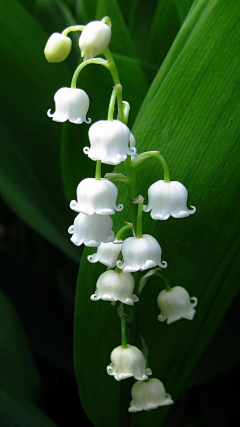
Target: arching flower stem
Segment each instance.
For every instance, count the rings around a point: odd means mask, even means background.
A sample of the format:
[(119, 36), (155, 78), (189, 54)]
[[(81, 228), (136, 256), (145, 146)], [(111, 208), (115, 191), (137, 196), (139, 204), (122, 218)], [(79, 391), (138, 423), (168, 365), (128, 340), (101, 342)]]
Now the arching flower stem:
[(130, 223), (124, 226), (120, 229), (119, 230), (115, 236), (116, 241), (117, 240), (121, 240), (124, 233), (129, 230), (132, 229), (133, 229), (133, 224)]
[(123, 111), (122, 92), (122, 87), (120, 83), (120, 80), (117, 68), (115, 62), (109, 49), (110, 48), (106, 48), (103, 53), (105, 56), (107, 60), (108, 64), (108, 68), (112, 76), (114, 82), (114, 86), (119, 85), (121, 86), (121, 90), (118, 91), (117, 96), (118, 112), (117, 119), (121, 121), (126, 124), (124, 115)]
[(120, 92), (122, 92), (122, 85), (120, 84), (118, 84), (113, 87), (113, 89), (112, 94), (110, 100), (108, 112), (108, 120), (111, 121), (113, 120), (114, 116), (115, 103), (117, 95)]
[(134, 227), (135, 233), (136, 235), (137, 233), (137, 219), (138, 209), (137, 205), (133, 203), (137, 198), (139, 194), (137, 184), (137, 179), (135, 169), (131, 160), (131, 156), (129, 155), (128, 154), (127, 158), (124, 163), (125, 164), (125, 168), (128, 179), (128, 193), (131, 212), (132, 222)]
[(153, 157), (157, 158), (160, 162), (163, 168), (164, 176), (164, 181), (167, 183), (171, 182), (170, 181), (169, 170), (166, 162), (164, 158), (160, 154), (158, 151), (150, 151), (142, 153), (135, 158), (137, 159), (134, 159), (132, 163), (133, 163), (134, 167), (136, 167), (145, 160), (151, 157)]
[(82, 25), (74, 25), (76, 26), (72, 26), (68, 27), (62, 31), (62, 35), (66, 36), (71, 32), (75, 32), (77, 31), (82, 32), (84, 28), (84, 26)]
[(94, 58), (82, 62), (77, 68), (74, 73), (71, 84), (71, 88), (76, 88), (77, 80), (80, 73), (84, 67), (90, 64), (96, 64), (101, 65), (109, 69), (109, 62), (101, 58)]
[(162, 279), (164, 283), (166, 291), (168, 292), (171, 291), (171, 288), (168, 281), (164, 275), (158, 272), (156, 272), (155, 275), (156, 275)]

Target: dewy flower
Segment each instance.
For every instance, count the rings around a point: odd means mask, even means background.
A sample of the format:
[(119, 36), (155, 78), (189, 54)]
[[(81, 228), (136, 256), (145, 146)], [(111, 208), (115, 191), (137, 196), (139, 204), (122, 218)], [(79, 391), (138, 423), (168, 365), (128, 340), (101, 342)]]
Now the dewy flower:
[(189, 319), (187, 320), (192, 320), (196, 311), (194, 308), (197, 304), (198, 301), (196, 297), (191, 298), (186, 290), (183, 287), (177, 286), (168, 291), (164, 290), (159, 294), (157, 299), (157, 303), (161, 312), (158, 318), (159, 321), (163, 321), (167, 320), (167, 324), (170, 324), (182, 318)]
[(123, 261), (117, 261), (117, 266), (125, 273), (134, 272), (140, 270), (142, 271), (153, 267), (158, 266), (164, 268), (168, 267), (166, 261), (161, 261), (161, 257), (162, 251), (160, 246), (156, 239), (152, 235), (144, 234), (141, 238), (135, 237), (130, 237), (124, 240), (122, 247)]
[(164, 406), (168, 405), (173, 404), (173, 401), (168, 393), (166, 393), (163, 383), (159, 380), (155, 378), (152, 378), (147, 381), (143, 381), (137, 382), (133, 385), (131, 392), (133, 401), (130, 402), (130, 408), (127, 410), (130, 412), (136, 412), (144, 410), (148, 411), (149, 410), (154, 409), (160, 406)]
[(109, 270), (101, 274), (97, 282), (97, 289), (94, 294), (90, 297), (92, 301), (96, 301), (100, 299), (113, 302), (119, 301), (123, 303), (128, 305), (132, 305), (139, 300), (137, 296), (133, 294), (134, 285), (134, 281), (133, 276), (129, 273), (119, 273), (113, 270)]
[(143, 355), (141, 351), (136, 347), (128, 344), (126, 348), (120, 346), (114, 349), (111, 354), (110, 358), (112, 363), (107, 367), (107, 373), (112, 376), (118, 381), (126, 378), (133, 377), (138, 380), (142, 381), (148, 379), (147, 375), (151, 375), (152, 373), (150, 369), (145, 369), (145, 360)]
[(91, 119), (86, 119), (86, 115), (89, 107), (89, 98), (85, 91), (77, 88), (71, 88), (63, 87), (57, 91), (54, 97), (56, 111), (52, 114), (50, 108), (46, 114), (55, 121), (60, 122), (64, 122), (68, 120), (73, 123), (80, 124), (84, 122), (89, 123), (91, 122)]
[(72, 200), (69, 207), (75, 211), (84, 213), (88, 215), (96, 214), (105, 215), (113, 215), (116, 211), (120, 211), (123, 209), (123, 205), (121, 204), (117, 206), (116, 201), (118, 193), (118, 190), (115, 184), (108, 180), (104, 178), (98, 180), (94, 178), (87, 178), (80, 182), (77, 188), (77, 202), (74, 200)]
[(64, 61), (68, 56), (71, 50), (72, 44), (72, 42), (70, 38), (59, 33), (53, 33), (48, 40), (45, 48), (44, 51), (45, 56), (48, 62), (52, 63), (56, 63)]
[(114, 242), (105, 243), (101, 243), (101, 244), (98, 248), (96, 253), (88, 256), (88, 261), (92, 263), (100, 262), (102, 264), (112, 268), (116, 266), (116, 263), (120, 252), (122, 247), (122, 241), (116, 240), (112, 241)]
[(125, 124), (118, 120), (109, 121), (105, 120), (100, 121), (96, 122), (90, 127), (89, 132), (89, 138), (91, 147), (86, 147), (83, 149), (84, 153), (88, 155), (93, 161), (100, 160), (106, 164), (112, 165), (116, 165), (120, 163), (126, 159), (128, 155), (134, 155), (136, 152), (136, 147), (129, 147), (129, 141), (133, 143), (133, 138), (134, 138), (129, 129)]
[(111, 31), (110, 27), (101, 21), (92, 21), (84, 27), (84, 28), (79, 39), (79, 44), (81, 51), (81, 56), (84, 57), (84, 60), (91, 59), (102, 53), (108, 45), (110, 41), (111, 37)]
[(80, 212), (74, 220), (74, 225), (71, 225), (68, 230), (69, 234), (72, 234), (71, 240), (77, 247), (84, 243), (86, 246), (93, 247), (98, 247), (102, 242), (106, 243), (114, 240), (114, 233), (111, 229), (113, 224), (113, 222), (110, 216), (104, 215), (105, 216), (95, 214), (91, 215), (86, 215)]
[(166, 220), (171, 216), (175, 218), (181, 218), (186, 217), (196, 212), (196, 208), (190, 205), (191, 209), (187, 209), (187, 202), (188, 192), (185, 186), (178, 181), (174, 181), (166, 182), (161, 179), (150, 186), (148, 192), (148, 205), (143, 208), (144, 212), (149, 212), (151, 209), (151, 217), (156, 220)]

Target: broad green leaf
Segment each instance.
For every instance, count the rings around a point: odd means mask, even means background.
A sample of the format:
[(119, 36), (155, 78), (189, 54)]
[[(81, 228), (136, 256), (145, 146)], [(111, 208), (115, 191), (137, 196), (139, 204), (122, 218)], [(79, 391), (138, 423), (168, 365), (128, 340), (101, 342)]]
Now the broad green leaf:
[(20, 403), (18, 402), (1, 390), (0, 391), (0, 415), (1, 427), (50, 427), (58, 427), (54, 423), (35, 406), (24, 400)]
[(175, 5), (174, 0), (163, 0), (159, 2), (154, 14), (148, 39), (147, 45), (145, 51), (145, 57), (149, 62), (160, 66), (170, 47), (178, 31), (180, 26), (178, 13)]
[[(177, 61), (165, 78), (144, 116), (139, 120), (135, 135), (139, 152), (149, 150), (159, 150), (169, 163), (171, 179), (178, 180), (186, 185), (189, 191), (189, 205), (197, 205), (197, 214), (182, 220), (170, 219), (166, 222), (153, 221), (148, 215), (144, 216), (143, 230), (157, 238), (163, 250), (163, 259), (168, 261), (166, 275), (172, 286), (181, 285), (199, 299), (196, 315), (193, 321), (182, 320), (171, 325), (162, 324), (157, 321), (158, 310), (156, 300), (162, 285), (156, 278), (144, 289), (141, 300), (136, 306), (138, 317), (138, 327), (133, 338), (132, 332), (130, 343), (134, 343), (139, 332), (149, 345), (149, 365), (153, 371), (153, 376), (161, 379), (175, 401), (185, 385), (197, 361), (213, 335), (219, 323), (239, 289), (239, 250), (238, 225), (240, 204), (236, 192), (239, 187), (238, 173), (239, 167), (237, 142), (239, 138), (238, 113), (240, 106), (238, 79), (238, 48), (240, 41), (238, 22), (240, 4), (236, 1), (219, 0), (212, 5), (203, 19), (201, 6), (206, 2), (198, 2), (200, 25), (179, 56)], [(121, 425), (127, 425), (128, 395), (132, 381), (123, 381), (119, 384), (106, 374), (105, 368), (109, 363), (111, 350), (120, 344), (120, 323), (115, 308), (103, 301), (93, 302), (88, 299), (94, 291), (97, 279), (105, 266), (88, 264), (86, 257), (91, 251), (86, 249), (79, 273), (76, 301), (75, 330), (75, 365), (81, 397), (86, 411), (95, 426), (117, 426), (121, 418)], [(161, 167), (151, 159), (139, 166), (138, 177), (139, 191), (146, 199), (148, 186), (162, 177)], [(160, 427), (167, 413), (172, 408), (159, 408), (148, 413), (130, 415), (130, 427), (149, 425)], [(130, 216), (125, 188), (119, 185), (119, 201), (125, 205), (124, 211), (114, 218), (114, 230), (118, 229)], [(126, 401), (119, 402), (119, 394), (127, 396)], [(192, 17), (190, 13), (184, 24), (192, 23)], [(124, 170), (119, 166), (116, 171)]]
[(87, 23), (96, 19), (95, 13), (96, 13), (97, 4), (98, 0), (76, 0), (76, 4), (75, 6), (77, 19), (78, 18), (79, 20), (81, 16), (84, 21), (80, 24), (84, 24), (86, 25)]
[(147, 111), (149, 106), (151, 102), (163, 83), (165, 79), (175, 66), (178, 67), (178, 59), (188, 44), (192, 39), (201, 26), (216, 3), (217, 0), (202, 0), (200, 1), (196, 0), (193, 5), (186, 20), (182, 26), (162, 65), (159, 70), (142, 105), (135, 122), (135, 128), (137, 127), (139, 122)]
[(0, 292), (0, 346), (1, 350), (0, 357), (0, 377), (1, 389), (13, 397), (18, 400), (24, 398), (35, 401), (39, 394), (40, 390), (40, 376), (34, 361), (29, 343), (20, 318), (12, 305), (1, 290)]
[(39, 233), (75, 260), (79, 259), (78, 253), (69, 241), (67, 229), (71, 222), (71, 216), (62, 190), (59, 153), (61, 124), (52, 122), (46, 115), (47, 109), (54, 107), (53, 95), (61, 87), (70, 83), (70, 77), (68, 69), (62, 64), (48, 64), (43, 55), (43, 51), (47, 38), (37, 23), (16, 0), (2, 0), (0, 6), (0, 41), (2, 57), (0, 86), (1, 94), (1, 125), (0, 189), (2, 196), (14, 212)]
[(179, 14), (179, 17), (181, 21), (181, 23), (183, 23), (188, 13), (188, 12), (192, 5), (194, 1), (195, 0), (174, 0), (174, 2), (176, 6), (177, 10)]

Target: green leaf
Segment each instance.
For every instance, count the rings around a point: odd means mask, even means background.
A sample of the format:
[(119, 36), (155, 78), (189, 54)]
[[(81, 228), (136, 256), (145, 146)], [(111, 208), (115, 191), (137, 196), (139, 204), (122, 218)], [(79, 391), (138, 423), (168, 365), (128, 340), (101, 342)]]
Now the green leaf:
[(24, 398), (35, 401), (39, 394), (41, 381), (40, 380), (40, 376), (34, 361), (26, 334), (24, 330), (19, 317), (14, 308), (4, 294), (0, 290), (0, 346), (1, 350), (0, 357), (0, 377), (1, 389), (13, 397), (19, 400)]
[(43, 55), (43, 51), (47, 38), (35, 21), (26, 11), (23, 7), (14, 0), (2, 0), (0, 6), (0, 41), (2, 56), (0, 88), (1, 92), (1, 125), (0, 149), (1, 153), (0, 162), (0, 190), (4, 199), (14, 212), (35, 230), (73, 259), (78, 260), (79, 256), (75, 248), (70, 244), (67, 229), (72, 219), (62, 190), (59, 153), (61, 125), (52, 122), (46, 115), (47, 109), (54, 106), (53, 96), (57, 89), (70, 83), (70, 75), (68, 69), (62, 64), (48, 64)]
[(35, 406), (26, 401), (18, 402), (2, 391), (0, 389), (0, 413), (1, 427), (50, 427), (58, 427), (54, 423)]
[(188, 13), (188, 12), (192, 5), (194, 1), (195, 0), (174, 0), (174, 2), (176, 6), (177, 10), (179, 14), (179, 16), (181, 23), (183, 23)]
[[(145, 288), (136, 309), (139, 315), (135, 337), (139, 332), (147, 342), (149, 349), (149, 365), (153, 371), (153, 376), (161, 379), (175, 401), (185, 385), (195, 365), (239, 289), (239, 268), (240, 258), (238, 230), (240, 204), (236, 192), (239, 187), (239, 162), (237, 142), (239, 138), (238, 113), (240, 105), (238, 46), (240, 42), (239, 24), (240, 4), (236, 1), (219, 0), (212, 4), (203, 20), (202, 11), (207, 2), (197, 1), (200, 25), (195, 15), (195, 32), (183, 49), (155, 95), (147, 110), (138, 122), (135, 135), (139, 152), (149, 150), (159, 150), (169, 163), (171, 180), (178, 180), (187, 186), (189, 193), (189, 205), (197, 205), (197, 214), (182, 220), (171, 219), (161, 222), (153, 221), (148, 215), (144, 216), (143, 230), (157, 238), (163, 250), (163, 259), (168, 261), (166, 276), (172, 286), (181, 285), (200, 301), (193, 321), (182, 320), (171, 325), (162, 324), (157, 321), (158, 309), (155, 301), (161, 288), (157, 279), (153, 279), (153, 285)], [(88, 264), (86, 257), (91, 251), (86, 249), (79, 273), (76, 300), (75, 325), (75, 365), (81, 397), (86, 411), (95, 426), (117, 426), (121, 417), (121, 425), (127, 425), (128, 398), (131, 382), (126, 380), (119, 384), (106, 374), (111, 351), (120, 344), (120, 325), (115, 308), (103, 301), (91, 302), (88, 297), (94, 292), (97, 279), (105, 266)], [(153, 160), (148, 160), (139, 166), (138, 177), (139, 191), (146, 199), (148, 186), (162, 177), (161, 167)], [(130, 415), (130, 427), (149, 425), (159, 427), (170, 408), (159, 408), (153, 411)], [(114, 230), (118, 229), (124, 220), (131, 220), (126, 196), (119, 184), (120, 194), (119, 199), (125, 206), (124, 212), (114, 218)], [(185, 28), (192, 23), (193, 16), (190, 12), (185, 22)], [(120, 408), (119, 398), (120, 393), (127, 397)], [(124, 171), (121, 165), (115, 172)], [(133, 336), (130, 343), (136, 342)]]
[(164, 81), (167, 76), (172, 70), (175, 66), (178, 67), (178, 59), (188, 44), (192, 39), (202, 25), (216, 3), (217, 0), (203, 0), (199, 1), (195, 1), (186, 21), (180, 30), (164, 61), (158, 72), (142, 105), (135, 122), (135, 128), (137, 127), (139, 122), (142, 118), (148, 109), (151, 102), (154, 98)]

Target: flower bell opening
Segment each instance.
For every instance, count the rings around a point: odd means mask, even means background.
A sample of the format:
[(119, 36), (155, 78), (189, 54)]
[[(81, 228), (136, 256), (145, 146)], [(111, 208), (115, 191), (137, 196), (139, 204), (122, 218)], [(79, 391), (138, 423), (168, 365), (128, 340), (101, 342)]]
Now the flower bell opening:
[(148, 375), (152, 374), (151, 370), (145, 368), (145, 360), (143, 355), (141, 351), (136, 347), (128, 344), (126, 348), (119, 346), (113, 350), (110, 357), (111, 363), (107, 368), (107, 373), (112, 376), (118, 381), (131, 377), (133, 377), (139, 381), (143, 381), (148, 379)]
[(55, 105), (55, 112), (52, 114), (50, 108), (47, 113), (48, 117), (52, 118), (55, 122), (64, 122), (68, 120), (72, 123), (77, 124), (82, 124), (83, 122), (90, 123), (92, 119), (86, 119), (86, 115), (89, 108), (89, 98), (85, 91), (81, 89), (75, 88), (71, 88), (63, 87), (57, 91), (54, 97)]
[(146, 411), (154, 409), (160, 406), (166, 406), (174, 403), (169, 394), (165, 390), (163, 383), (159, 380), (155, 378), (152, 378), (147, 381), (142, 381), (144, 382), (139, 381), (134, 384), (131, 391), (132, 397), (132, 401), (130, 402), (130, 406), (128, 410), (130, 412), (138, 412), (144, 410)]
[(194, 316), (196, 311), (194, 308), (197, 304), (198, 301), (196, 297), (191, 298), (185, 288), (179, 286), (175, 286), (169, 291), (164, 290), (159, 294), (157, 299), (157, 303), (161, 312), (157, 319), (161, 322), (167, 320), (167, 324), (170, 324), (182, 318), (189, 319), (187, 320), (192, 320)]

